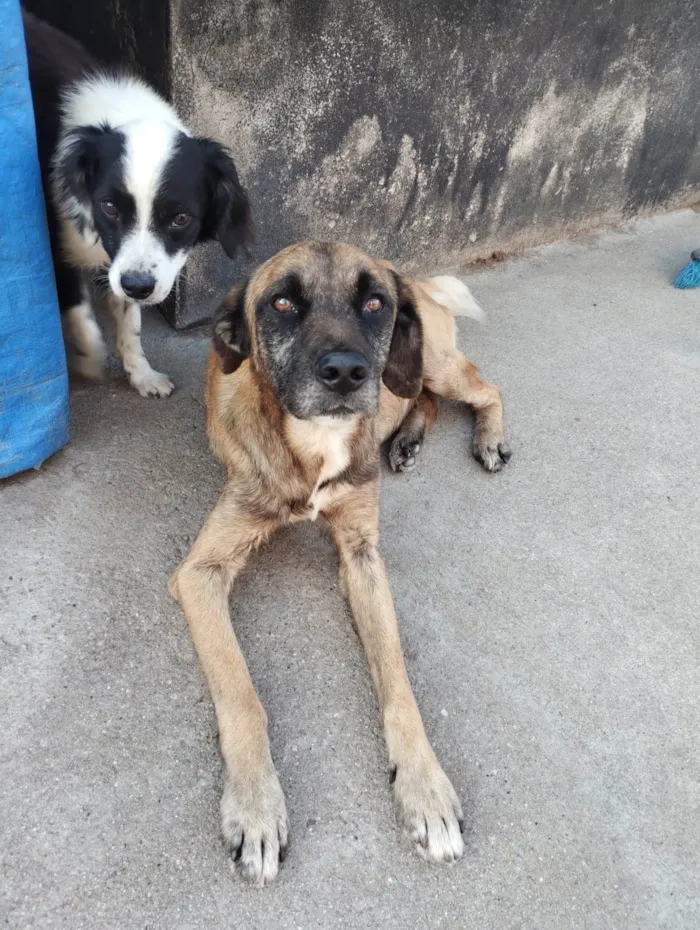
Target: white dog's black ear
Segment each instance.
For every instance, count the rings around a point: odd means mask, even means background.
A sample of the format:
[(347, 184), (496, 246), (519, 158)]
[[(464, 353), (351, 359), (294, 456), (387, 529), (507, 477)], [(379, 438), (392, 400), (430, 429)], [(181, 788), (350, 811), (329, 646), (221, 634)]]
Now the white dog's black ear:
[(239, 248), (247, 245), (253, 239), (253, 230), (251, 208), (247, 193), (240, 182), (236, 168), (227, 150), (221, 144), (208, 140), (200, 140), (205, 149), (206, 167), (210, 201), (204, 219), (202, 233), (202, 239), (217, 239), (228, 256), (232, 259)]
[(411, 398), (417, 397), (422, 388), (423, 370), (423, 336), (421, 320), (416, 307), (414, 296), (410, 287), (398, 274), (392, 271), (397, 291), (397, 310), (387, 363), (382, 376), (385, 385), (393, 393), (400, 397)]
[(213, 344), (219, 358), (221, 368), (224, 374), (230, 374), (236, 371), (245, 359), (249, 357), (251, 346), (250, 333), (245, 312), (245, 297), (247, 285), (247, 281), (235, 287), (229, 292), (216, 313), (213, 335)]
[(108, 160), (114, 160), (120, 156), (124, 145), (124, 136), (107, 126), (84, 126), (72, 130), (63, 136), (58, 146), (53, 165), (53, 178), (64, 199), (70, 197), (82, 205), (91, 204), (93, 188), (100, 164)]

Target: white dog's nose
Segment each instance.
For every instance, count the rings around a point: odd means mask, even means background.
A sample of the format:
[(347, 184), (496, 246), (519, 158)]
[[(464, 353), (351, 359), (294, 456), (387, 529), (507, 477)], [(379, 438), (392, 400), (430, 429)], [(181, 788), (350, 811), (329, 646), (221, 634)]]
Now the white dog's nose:
[(121, 275), (120, 284), (125, 294), (129, 297), (137, 301), (145, 299), (151, 295), (155, 287), (155, 279), (153, 275), (134, 272), (127, 272)]

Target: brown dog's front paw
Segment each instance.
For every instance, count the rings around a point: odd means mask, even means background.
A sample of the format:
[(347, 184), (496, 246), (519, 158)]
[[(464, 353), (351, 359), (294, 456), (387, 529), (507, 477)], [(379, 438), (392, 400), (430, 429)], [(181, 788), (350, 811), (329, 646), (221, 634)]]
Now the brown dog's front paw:
[(416, 439), (410, 435), (406, 436), (399, 433), (392, 440), (389, 452), (389, 460), (390, 466), (394, 472), (403, 472), (412, 469), (415, 464), (415, 458), (419, 454), (422, 443), (420, 439)]
[(289, 841), (289, 824), (284, 795), (274, 768), (253, 779), (250, 773), (240, 779), (228, 773), (221, 803), (222, 825), (223, 836), (234, 867), (244, 880), (259, 886), (269, 884), (277, 876), (280, 862), (284, 861)]
[(507, 464), (513, 454), (509, 444), (502, 438), (476, 433), (472, 448), (475, 459), (482, 464), (485, 469), (491, 472), (498, 472)]
[(463, 855), (464, 845), (461, 833), (463, 817), (461, 805), (452, 785), (436, 760), (422, 760), (396, 766), (393, 783), (399, 818), (405, 832), (415, 845), (417, 851), (422, 857), (435, 862), (451, 862)]

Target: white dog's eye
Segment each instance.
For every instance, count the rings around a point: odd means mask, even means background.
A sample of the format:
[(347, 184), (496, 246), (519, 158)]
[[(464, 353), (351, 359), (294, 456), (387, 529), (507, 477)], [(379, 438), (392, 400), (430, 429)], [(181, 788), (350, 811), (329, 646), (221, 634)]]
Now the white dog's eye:
[(172, 218), (171, 223), (173, 227), (181, 228), (187, 225), (190, 221), (190, 216), (185, 213), (178, 213)]
[(274, 299), (273, 303), (274, 309), (281, 313), (285, 313), (290, 311), (293, 306), (291, 301), (287, 298), (282, 296), (279, 296)]
[(102, 210), (108, 218), (114, 219), (118, 217), (119, 213), (118, 209), (112, 201), (106, 200), (101, 202), (101, 206)]

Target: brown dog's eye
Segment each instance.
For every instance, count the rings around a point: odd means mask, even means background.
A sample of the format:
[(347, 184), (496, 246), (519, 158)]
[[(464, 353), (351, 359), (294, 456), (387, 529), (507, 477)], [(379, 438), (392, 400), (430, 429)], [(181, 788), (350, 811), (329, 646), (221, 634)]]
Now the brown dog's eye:
[(380, 298), (375, 296), (368, 299), (365, 304), (364, 307), (368, 312), (372, 313), (376, 313), (380, 311), (384, 306), (383, 302)]
[(289, 312), (293, 307), (292, 303), (288, 298), (281, 296), (274, 298), (273, 305), (278, 312), (283, 313)]

